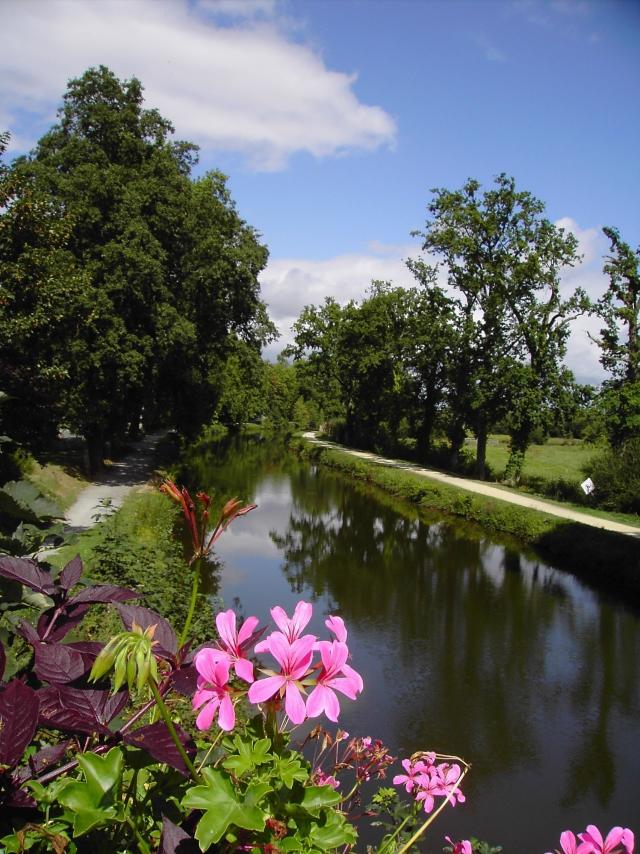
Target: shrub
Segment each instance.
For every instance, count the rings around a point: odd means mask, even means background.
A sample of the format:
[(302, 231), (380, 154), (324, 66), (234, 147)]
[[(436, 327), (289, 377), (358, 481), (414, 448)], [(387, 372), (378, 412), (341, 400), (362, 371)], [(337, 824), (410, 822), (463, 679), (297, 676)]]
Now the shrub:
[(596, 488), (593, 494), (597, 504), (605, 508), (640, 514), (640, 436), (629, 440), (617, 449), (609, 448), (591, 459), (584, 471), (594, 482)]

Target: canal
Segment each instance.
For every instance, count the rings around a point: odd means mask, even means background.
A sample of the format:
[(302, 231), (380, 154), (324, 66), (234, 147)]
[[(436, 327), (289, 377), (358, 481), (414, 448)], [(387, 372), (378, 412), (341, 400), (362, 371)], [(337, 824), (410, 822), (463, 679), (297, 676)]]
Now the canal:
[(542, 562), (513, 543), (498, 542), (477, 529), (443, 518), (418, 516), (415, 509), (300, 460), (275, 443), (236, 438), (201, 449), (182, 474), (190, 487), (254, 501), (259, 508), (234, 523), (216, 548), (222, 564), (218, 591), (226, 607), (270, 623), (269, 608), (278, 603), (290, 614), (300, 598), (315, 603), (311, 632), (325, 636), (324, 620), (328, 614), (342, 615), (348, 628), (351, 663), (364, 677), (365, 691), (355, 703), (344, 698), (339, 724), (352, 735), (380, 737), (401, 758), (421, 749), (460, 755), (473, 765), (464, 785), (467, 802), (446, 810), (429, 831), (423, 850), (441, 852), (445, 833), (455, 838), (474, 836), (504, 846), (505, 854), (541, 854), (556, 847), (561, 830), (581, 831), (592, 822), (607, 830), (616, 823), (640, 831), (640, 624), (638, 614), (614, 597), (605, 600), (574, 577)]

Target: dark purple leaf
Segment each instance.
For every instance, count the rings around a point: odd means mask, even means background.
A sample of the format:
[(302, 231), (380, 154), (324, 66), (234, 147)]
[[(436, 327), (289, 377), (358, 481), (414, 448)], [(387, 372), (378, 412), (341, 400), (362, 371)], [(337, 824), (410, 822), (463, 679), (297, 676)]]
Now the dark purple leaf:
[(40, 681), (64, 684), (76, 680), (89, 672), (102, 646), (103, 645), (82, 643), (75, 644), (45, 643), (37, 643), (35, 647), (35, 659), (34, 670)]
[(49, 767), (60, 761), (64, 756), (69, 746), (73, 743), (70, 739), (54, 745), (49, 745), (44, 747), (29, 759), (29, 764), (31, 767), (33, 774), (40, 774)]
[(21, 782), (19, 775), (14, 774), (10, 779), (7, 789), (0, 797), (0, 805), (14, 809), (30, 809), (37, 808), (37, 803), (33, 797), (26, 791), (20, 788)]
[(78, 592), (68, 600), (68, 605), (77, 605), (83, 603), (108, 603), (123, 602), (133, 598), (139, 598), (140, 594), (131, 590), (114, 585), (106, 584), (102, 585), (92, 585)]
[[(166, 725), (163, 721), (158, 721), (152, 724), (142, 727), (132, 732), (128, 732), (122, 737), (126, 744), (145, 749), (154, 759), (160, 762), (167, 763), (188, 777), (189, 772)], [(179, 725), (175, 725), (177, 734), (185, 749), (186, 753), (192, 757), (196, 754), (196, 746), (192, 739)]]
[(187, 665), (175, 671), (171, 674), (171, 686), (180, 694), (191, 697), (195, 693), (197, 686), (197, 680), (198, 674), (194, 665)]
[[(84, 616), (90, 608), (90, 604), (80, 604), (82, 605), (72, 606), (63, 610), (56, 619), (55, 626), (47, 635), (46, 642), (53, 642), (62, 640), (71, 630), (81, 623)], [(41, 639), (47, 631), (50, 621), (57, 609), (52, 608), (41, 614), (37, 624), (37, 629)]]
[(40, 638), (35, 628), (30, 623), (23, 619), (21, 619), (16, 626), (16, 633), (33, 646), (35, 646), (40, 643)]
[(29, 758), (28, 764), (20, 767), (13, 773), (13, 779), (16, 783), (21, 785), (26, 781), (41, 773), (52, 765), (57, 763), (65, 754), (67, 750), (74, 742), (70, 740), (57, 744), (44, 747), (34, 755)]
[(17, 581), (30, 588), (38, 592), (51, 595), (55, 592), (55, 587), (49, 572), (42, 570), (35, 561), (26, 559), (7, 556), (2, 556), (0, 559), (0, 575), (11, 580)]
[(64, 567), (58, 579), (58, 585), (66, 591), (71, 590), (78, 582), (82, 575), (83, 571), (83, 565), (79, 554)]
[(22, 757), (25, 749), (31, 741), (35, 732), (38, 720), (39, 700), (35, 691), (17, 679), (13, 679), (0, 693), (0, 764), (12, 767), (16, 765)]
[(158, 642), (158, 646), (172, 657), (177, 653), (177, 640), (174, 630), (166, 619), (152, 610), (139, 606), (118, 604), (116, 607), (119, 612), (125, 628), (130, 631), (134, 622), (143, 629), (155, 625), (154, 639)]
[(0, 640), (0, 681), (4, 673), (5, 668), (6, 664), (6, 654), (4, 648), (4, 646)]
[(184, 830), (176, 825), (164, 815), (163, 817), (162, 832), (160, 843), (159, 854), (197, 854), (199, 850), (198, 846), (194, 839), (187, 834)]
[(40, 724), (65, 731), (75, 731), (90, 734), (97, 733), (112, 734), (106, 725), (126, 706), (129, 696), (126, 690), (111, 696), (108, 691), (90, 689), (79, 689), (64, 685), (52, 685), (39, 690), (40, 704)]

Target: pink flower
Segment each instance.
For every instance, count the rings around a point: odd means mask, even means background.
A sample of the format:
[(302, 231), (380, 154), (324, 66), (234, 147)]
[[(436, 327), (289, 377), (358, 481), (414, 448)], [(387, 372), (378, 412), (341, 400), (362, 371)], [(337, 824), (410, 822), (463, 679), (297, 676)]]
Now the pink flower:
[(467, 840), (462, 840), (458, 842), (454, 843), (449, 836), (445, 836), (445, 839), (453, 849), (452, 854), (473, 854), (471, 842)]
[(340, 784), (339, 783), (334, 776), (325, 774), (322, 770), (318, 769), (313, 773), (313, 781), (315, 785), (326, 785), (330, 786), (334, 789), (338, 789)]
[(286, 713), (294, 724), (300, 724), (306, 717), (305, 703), (301, 695), (303, 689), (300, 682), (309, 672), (316, 638), (312, 635), (306, 635), (289, 643), (285, 635), (279, 632), (274, 632), (260, 645), (267, 649), (279, 663), (281, 668), (280, 674), (273, 674), (255, 682), (250, 686), (248, 694), (249, 701), (255, 704), (263, 703), (277, 694), (284, 695)]
[(340, 710), (340, 706), (335, 691), (339, 691), (352, 700), (356, 699), (357, 693), (362, 690), (362, 678), (345, 664), (349, 653), (346, 644), (338, 641), (328, 642), (324, 641), (316, 644), (316, 648), (320, 651), (322, 662), (322, 668), (317, 678), (316, 685), (307, 700), (306, 709), (308, 717), (318, 717), (323, 711), (332, 722), (337, 722)]
[(613, 827), (609, 832), (605, 840), (603, 840), (602, 834), (595, 825), (588, 825), (586, 831), (577, 835), (582, 843), (577, 850), (577, 854), (613, 854), (620, 851), (618, 845), (622, 843), (627, 853), (632, 854), (634, 845), (634, 834), (628, 829), (624, 829), (619, 826)]
[[(309, 622), (312, 615), (312, 604), (300, 600), (296, 605), (293, 616), (290, 620), (282, 607), (278, 606), (273, 607), (270, 612), (274, 621), (288, 642), (292, 643), (302, 636), (302, 632)], [(255, 650), (257, 652), (269, 651), (268, 639), (256, 645)]]
[(195, 666), (198, 672), (197, 688), (192, 701), (194, 710), (203, 707), (196, 719), (196, 725), (198, 729), (203, 730), (210, 728), (218, 711), (218, 723), (221, 729), (231, 731), (235, 724), (235, 710), (229, 694), (229, 661), (217, 658), (214, 651), (208, 648), (204, 648), (197, 653), (194, 660)]
[(347, 631), (343, 619), (338, 616), (330, 616), (325, 622), (326, 627), (335, 635), (337, 640), (342, 643), (346, 643), (347, 637)]
[(238, 632), (236, 628), (236, 616), (232, 609), (218, 613), (216, 617), (216, 624), (220, 640), (218, 648), (211, 650), (217, 660), (226, 660), (233, 666), (237, 676), (249, 683), (254, 682), (253, 663), (247, 659), (246, 654), (247, 650), (264, 630), (255, 631), (259, 619), (253, 616), (246, 619)]
[(428, 772), (428, 766), (420, 760), (413, 764), (410, 759), (404, 759), (401, 764), (407, 773), (394, 776), (392, 781), (394, 785), (404, 785), (407, 793), (411, 793), (415, 787), (420, 785), (420, 776)]
[(415, 796), (416, 801), (422, 801), (425, 813), (429, 813), (434, 809), (435, 797), (443, 794), (441, 783), (437, 775), (431, 775), (421, 774), (418, 779), (419, 789)]
[[(556, 854), (577, 854), (578, 848), (576, 838), (573, 832), (568, 829), (561, 834), (560, 839), (561, 852), (556, 852)], [(547, 854), (554, 854), (551, 852), (547, 852)]]
[(456, 764), (450, 765), (447, 763), (442, 763), (435, 768), (435, 778), (440, 782), (441, 794), (444, 796), (450, 796), (450, 804), (455, 807), (456, 802), (463, 803), (466, 799), (462, 792), (456, 786), (461, 774), (461, 770), (460, 766)]

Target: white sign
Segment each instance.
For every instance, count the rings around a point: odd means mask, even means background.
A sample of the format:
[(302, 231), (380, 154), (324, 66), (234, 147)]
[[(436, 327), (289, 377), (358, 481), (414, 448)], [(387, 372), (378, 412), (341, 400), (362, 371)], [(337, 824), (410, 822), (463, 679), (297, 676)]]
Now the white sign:
[(591, 478), (588, 478), (580, 484), (585, 494), (588, 495), (592, 493), (595, 489), (595, 486)]

